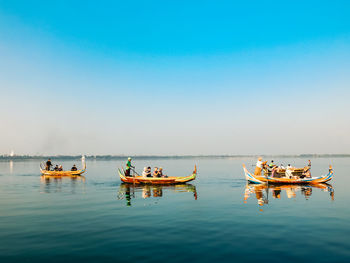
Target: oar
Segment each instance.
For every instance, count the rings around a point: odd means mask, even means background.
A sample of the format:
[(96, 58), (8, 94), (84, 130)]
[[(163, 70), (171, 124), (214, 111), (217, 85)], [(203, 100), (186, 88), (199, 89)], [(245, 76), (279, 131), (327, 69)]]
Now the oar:
[(141, 176), (135, 171), (134, 167), (132, 170), (134, 174), (136, 174), (137, 176)]
[(136, 169), (132, 168), (133, 174), (133, 195), (135, 199), (135, 174), (139, 176), (139, 174), (134, 170)]
[(268, 173), (266, 173), (266, 182), (267, 186), (266, 190), (267, 200), (267, 204), (268, 202), (268, 187), (269, 189), (268, 180)]
[(268, 180), (267, 183), (266, 191), (267, 199), (267, 205), (269, 202), (268, 198), (269, 194), (269, 189)]

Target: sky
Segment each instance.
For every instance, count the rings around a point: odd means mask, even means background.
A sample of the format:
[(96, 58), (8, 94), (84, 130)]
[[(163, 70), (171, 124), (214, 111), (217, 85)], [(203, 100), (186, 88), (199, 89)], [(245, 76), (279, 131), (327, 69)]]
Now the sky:
[(291, 154), (314, 153), (350, 153), (350, 16), (350, 1), (344, 1), (180, 1), (77, 1), (38, 1), (0, 0), (0, 153), (6, 154), (13, 150), (18, 154), (121, 154), (132, 155)]

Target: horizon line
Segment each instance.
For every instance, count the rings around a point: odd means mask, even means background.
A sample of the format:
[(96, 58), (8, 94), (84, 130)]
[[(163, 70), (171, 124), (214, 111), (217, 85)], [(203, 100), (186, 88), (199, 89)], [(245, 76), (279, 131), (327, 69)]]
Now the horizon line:
[[(83, 155), (88, 159), (122, 159), (126, 158), (130, 156), (133, 158), (138, 159), (162, 158), (166, 159), (177, 158), (231, 158), (254, 157), (289, 157), (310, 158), (315, 157), (313, 158), (332, 157), (350, 157), (350, 154), (319, 154), (315, 153), (311, 154), (307, 154), (224, 154), (202, 155), (198, 154), (188, 155), (107, 155)], [(63, 154), (57, 155), (12, 155), (4, 154), (0, 156), (0, 160), (9, 160), (34, 159), (49, 158), (70, 159), (74, 159), (81, 158), (82, 155), (61, 155)]]

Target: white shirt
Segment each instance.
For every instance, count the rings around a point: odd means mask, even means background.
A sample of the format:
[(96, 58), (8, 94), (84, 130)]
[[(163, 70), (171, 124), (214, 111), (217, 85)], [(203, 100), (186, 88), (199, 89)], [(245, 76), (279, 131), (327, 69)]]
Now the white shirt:
[(258, 160), (256, 164), (256, 167), (262, 168), (262, 164), (263, 162)]

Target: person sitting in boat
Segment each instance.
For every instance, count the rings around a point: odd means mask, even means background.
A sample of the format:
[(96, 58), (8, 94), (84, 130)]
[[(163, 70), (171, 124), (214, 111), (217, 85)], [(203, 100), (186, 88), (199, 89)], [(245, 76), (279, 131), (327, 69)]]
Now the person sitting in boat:
[(49, 171), (52, 165), (51, 159), (47, 159), (49, 160), (46, 162), (46, 170), (48, 170)]
[(135, 167), (131, 165), (131, 160), (133, 160), (129, 157), (127, 162), (126, 165), (125, 176), (132, 176), (129, 174), (131, 174), (130, 172), (131, 168), (135, 168)]
[(311, 167), (308, 166), (304, 167), (302, 174), (300, 177), (301, 178), (306, 178), (304, 177), (308, 178), (311, 178), (311, 173), (310, 168)]
[(289, 163), (286, 169), (285, 174), (286, 177), (291, 179), (292, 177), (293, 168)]
[(147, 171), (147, 167), (144, 167), (143, 171), (142, 172), (142, 177), (147, 177), (146, 173)]
[(271, 172), (272, 172), (272, 169), (275, 165), (273, 160), (270, 160), (272, 161), (268, 164), (265, 164), (263, 167), (264, 171)]
[(152, 177), (151, 167), (147, 167), (147, 177)]
[(259, 157), (257, 163), (256, 162), (256, 166), (255, 170), (254, 175), (259, 175), (257, 176), (261, 175), (261, 171), (262, 171), (264, 165), (266, 165), (267, 161), (263, 162), (262, 161), (262, 157)]
[(63, 171), (63, 168), (61, 164), (58, 169), (58, 171)]
[(54, 171), (59, 171), (59, 168), (57, 164), (54, 168)]
[(152, 177), (151, 172), (151, 167), (144, 167), (144, 169), (142, 173), (142, 176), (145, 177)]
[(160, 178), (159, 173), (158, 167), (156, 167), (154, 168), (153, 177), (158, 178), (159, 176)]
[(279, 167), (276, 166), (272, 167), (271, 173), (271, 177), (277, 177), (277, 172), (278, 168)]
[(71, 171), (77, 171), (77, 168), (75, 164), (74, 164), (71, 169)]
[(163, 174), (163, 169), (161, 166), (159, 169), (159, 177), (167, 178), (168, 176)]
[(283, 164), (279, 165), (281, 166), (278, 166), (279, 171), (285, 170), (285, 166), (284, 168)]
[(273, 160), (271, 160), (271, 161), (267, 167), (267, 170), (270, 172), (272, 172), (273, 167), (277, 167), (276, 166)]

